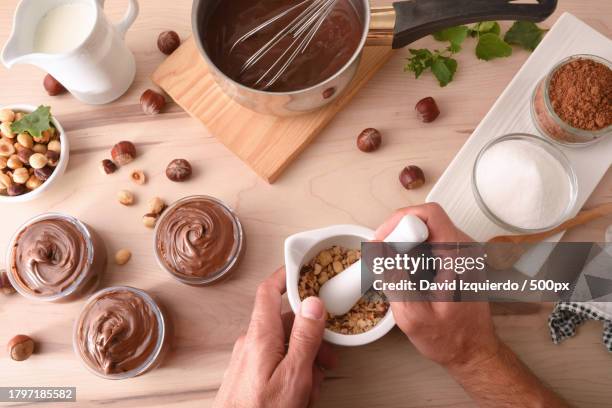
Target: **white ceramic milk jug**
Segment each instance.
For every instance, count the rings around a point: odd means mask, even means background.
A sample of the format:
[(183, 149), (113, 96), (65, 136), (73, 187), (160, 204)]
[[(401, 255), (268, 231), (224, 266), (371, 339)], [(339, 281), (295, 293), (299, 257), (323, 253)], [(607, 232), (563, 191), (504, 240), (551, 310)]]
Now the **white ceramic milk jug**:
[(90, 104), (103, 104), (111, 102), (125, 93), (134, 80), (136, 69), (134, 56), (125, 44), (124, 38), (127, 31), (137, 17), (139, 9), (137, 0), (129, 0), (128, 10), (122, 20), (116, 25), (111, 24), (104, 15), (103, 9), (105, 0), (22, 0), (17, 7), (14, 18), (12, 33), (2, 52), (2, 62), (9, 68), (17, 64), (29, 64), (37, 66), (52, 75), (80, 101)]

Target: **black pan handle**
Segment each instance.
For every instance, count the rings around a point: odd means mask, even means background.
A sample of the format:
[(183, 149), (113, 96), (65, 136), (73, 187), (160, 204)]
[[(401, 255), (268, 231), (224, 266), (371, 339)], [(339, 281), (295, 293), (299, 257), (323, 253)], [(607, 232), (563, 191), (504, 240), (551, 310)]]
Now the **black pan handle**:
[(396, 14), (396, 20), (392, 45), (394, 49), (401, 48), (419, 39), (448, 27), (484, 21), (499, 20), (519, 20), (539, 22), (547, 18), (556, 10), (557, 0), (539, 0), (533, 3), (517, 3), (512, 0), (409, 0), (393, 3)]

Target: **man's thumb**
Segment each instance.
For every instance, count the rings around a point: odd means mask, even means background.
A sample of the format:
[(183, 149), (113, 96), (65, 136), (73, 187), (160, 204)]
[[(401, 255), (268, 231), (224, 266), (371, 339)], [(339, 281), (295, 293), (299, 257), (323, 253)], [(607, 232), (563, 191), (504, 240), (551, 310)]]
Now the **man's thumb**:
[(325, 326), (325, 308), (322, 300), (316, 297), (310, 297), (302, 301), (298, 315), (295, 318), (290, 338), (287, 356), (289, 360), (302, 366), (310, 371), (314, 362), (321, 344)]

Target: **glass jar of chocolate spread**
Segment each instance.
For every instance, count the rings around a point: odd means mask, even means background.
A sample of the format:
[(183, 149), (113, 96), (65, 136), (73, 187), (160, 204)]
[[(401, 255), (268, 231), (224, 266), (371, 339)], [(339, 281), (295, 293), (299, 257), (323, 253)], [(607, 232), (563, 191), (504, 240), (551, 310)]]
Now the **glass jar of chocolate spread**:
[(161, 363), (167, 349), (168, 340), (165, 315), (152, 297), (142, 290), (125, 286), (105, 288), (91, 296), (83, 308), (75, 324), (73, 334), (73, 347), (75, 352), (91, 372), (103, 378), (116, 380), (136, 377), (154, 369)]
[(158, 221), (155, 230), (155, 252), (157, 260), (161, 268), (183, 283), (194, 285), (204, 285), (212, 283), (226, 277), (237, 266), (244, 248), (245, 240), (241, 223), (233, 211), (221, 201), (209, 196), (191, 196), (182, 199), (171, 205), (162, 215)]
[(72, 216), (56, 213), (48, 213), (32, 218), (21, 226), (11, 239), (7, 254), (8, 276), (11, 283), (19, 294), (31, 299), (54, 302), (72, 301), (94, 291), (106, 266), (107, 254), (103, 242), (91, 228)]

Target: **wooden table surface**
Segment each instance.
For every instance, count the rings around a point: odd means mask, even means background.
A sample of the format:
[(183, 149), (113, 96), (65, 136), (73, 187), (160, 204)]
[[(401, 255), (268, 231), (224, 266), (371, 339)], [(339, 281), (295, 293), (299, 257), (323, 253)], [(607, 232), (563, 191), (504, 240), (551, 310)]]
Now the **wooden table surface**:
[[(83, 301), (61, 305), (50, 305), (28, 301), (18, 296), (0, 297), (0, 343), (5, 344), (16, 333), (30, 334), (39, 344), (36, 354), (22, 364), (11, 361), (4, 353), (0, 358), (0, 386), (77, 386), (78, 406), (165, 407), (210, 406), (218, 388), (235, 338), (246, 328), (257, 284), (283, 262), (283, 240), (292, 233), (338, 223), (354, 223), (376, 228), (395, 208), (423, 202), (429, 190), (529, 54), (516, 48), (513, 57), (492, 62), (480, 62), (473, 56), (471, 40), (458, 58), (460, 66), (455, 82), (441, 89), (429, 73), (419, 80), (401, 71), (407, 50), (400, 51), (273, 186), (262, 181), (176, 105), (170, 104), (164, 113), (154, 118), (142, 115), (138, 96), (150, 85), (149, 76), (164, 57), (156, 48), (157, 33), (172, 28), (186, 38), (190, 32), (190, 0), (141, 0), (141, 14), (126, 38), (139, 63), (136, 81), (127, 94), (115, 103), (101, 107), (83, 105), (70, 96), (48, 97), (42, 87), (43, 72), (33, 67), (0, 68), (0, 104), (18, 103), (49, 104), (68, 132), (71, 143), (70, 165), (60, 184), (34, 203), (0, 206), (0, 250), (3, 254), (13, 230), (28, 218), (47, 211), (67, 212), (92, 225), (104, 238), (109, 255), (123, 247), (133, 251), (133, 260), (126, 266), (109, 265), (102, 285), (131, 285), (152, 292), (170, 311), (176, 331), (173, 348), (162, 367), (139, 378), (118, 382), (105, 381), (88, 373), (72, 352), (71, 328)], [(159, 195), (170, 202), (186, 195), (201, 193), (220, 197), (236, 209), (247, 231), (248, 249), (244, 261), (231, 280), (205, 289), (180, 285), (157, 267), (152, 253), (153, 235), (140, 223), (148, 198)], [(340, 350), (341, 367), (329, 375), (318, 407), (473, 407), (463, 390), (439, 367), (423, 359), (397, 329), (383, 339), (365, 347)], [(612, 400), (612, 357), (601, 344), (601, 324), (591, 323), (581, 328), (578, 336), (557, 347), (550, 342), (546, 320), (551, 306), (543, 306), (539, 312), (527, 315), (497, 315), (494, 319), (500, 335), (543, 380), (578, 407), (609, 407)], [(558, 12), (543, 25), (550, 26), (564, 10), (572, 13), (608, 36), (612, 35), (612, 3), (595, 0), (560, 0)], [(102, 176), (98, 169), (99, 161), (109, 156), (110, 147), (119, 140), (135, 141), (140, 153), (137, 161), (111, 176)], [(164, 177), (165, 164), (175, 158), (188, 158), (195, 167), (195, 178), (184, 184), (173, 184)], [(422, 166), (429, 180), (423, 189), (408, 192), (396, 181), (400, 169), (409, 163)], [(355, 136), (366, 127), (378, 127), (385, 137), (383, 149), (367, 156), (355, 148)], [(437, 98), (443, 115), (433, 124), (425, 125), (416, 120), (413, 108), (417, 100), (428, 95)], [(8, 38), (16, 0), (1, 0), (0, 5), (0, 43)], [(601, 220), (566, 237), (601, 241), (604, 229), (612, 220)], [(608, 172), (587, 205), (612, 201), (612, 171)], [(138, 204), (127, 209), (116, 202), (116, 192), (126, 187), (136, 193)], [(146, 186), (134, 186), (128, 179), (129, 169), (142, 168), (151, 179)], [(124, 11), (125, 0), (107, 0), (107, 11), (116, 21)], [(437, 45), (429, 37), (417, 45)]]

